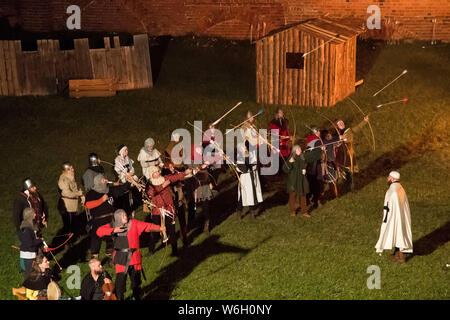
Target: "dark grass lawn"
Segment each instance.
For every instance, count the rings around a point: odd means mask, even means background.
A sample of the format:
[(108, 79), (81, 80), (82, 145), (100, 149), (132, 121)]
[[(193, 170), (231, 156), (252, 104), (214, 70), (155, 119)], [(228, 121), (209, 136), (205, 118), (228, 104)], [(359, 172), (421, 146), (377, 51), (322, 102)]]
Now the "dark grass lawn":
[[(254, 220), (248, 217), (239, 222), (234, 216), (237, 185), (230, 172), (219, 177), (221, 192), (215, 201), (213, 228), (209, 238), (195, 229), (190, 235), (194, 242), (176, 258), (167, 254), (160, 269), (165, 249), (143, 258), (147, 279), (143, 284), (147, 299), (450, 299), (450, 269), (444, 266), (450, 262), (449, 130), (450, 118), (450, 45), (430, 46), (422, 42), (388, 47), (380, 43), (361, 42), (358, 47), (358, 79), (364, 78), (364, 83), (352, 97), (366, 113), (374, 112), (378, 104), (407, 97), (409, 102), (384, 107), (370, 116), (376, 139), (376, 152), (370, 151), (370, 131), (366, 128), (359, 136), (356, 144), (360, 172), (355, 178), (355, 193), (346, 193), (311, 212), (312, 219), (289, 218), (284, 183), (268, 183), (264, 196), (264, 211)], [(159, 150), (164, 150), (172, 130), (187, 127), (186, 121), (202, 120), (206, 123), (215, 120), (238, 101), (244, 103), (219, 125), (220, 130), (244, 120), (246, 111), (265, 110), (256, 123), (265, 128), (273, 115), (275, 106), (260, 106), (255, 103), (254, 47), (247, 42), (182, 38), (168, 41), (163, 47), (151, 47), (152, 52), (166, 54), (152, 55), (152, 63), (158, 74), (154, 89), (122, 92), (115, 97), (76, 100), (60, 97), (0, 98), (1, 175), (0, 196), (1, 236), (0, 299), (14, 299), (10, 289), (21, 285), (18, 251), (10, 247), (18, 242), (11, 220), (12, 205), (24, 177), (31, 176), (50, 207), (50, 223), (43, 235), (50, 241), (62, 225), (57, 209), (57, 185), (61, 162), (69, 160), (74, 164), (78, 183), (87, 165), (87, 154), (95, 150), (104, 160), (113, 161), (115, 148), (122, 143), (128, 144), (131, 158), (135, 159), (146, 137), (154, 137)], [(410, 202), (415, 255), (404, 266), (392, 263), (389, 251), (378, 257), (374, 250), (382, 217), (382, 204), (387, 186), (385, 177), (391, 169), (399, 169)], [(317, 125), (328, 129), (332, 126), (315, 112), (320, 112), (332, 119), (340, 117), (349, 125), (355, 125), (363, 116), (346, 100), (331, 108), (288, 107), (285, 113), (297, 130), (297, 138), (304, 138), (307, 133), (306, 125)], [(88, 257), (86, 240), (79, 239), (74, 249), (57, 253), (57, 257), (64, 268), (78, 262), (84, 276), (88, 270), (87, 264), (80, 262), (81, 257)], [(366, 285), (367, 269), (371, 264), (381, 267), (381, 290), (369, 290)], [(373, 99), (373, 94), (405, 69), (409, 69), (407, 75)], [(60, 285), (64, 287), (68, 274), (63, 270)], [(113, 177), (111, 167), (106, 167), (109, 177)], [(139, 210), (138, 218), (143, 219), (145, 214)], [(68, 290), (73, 295), (78, 295), (78, 290)]]

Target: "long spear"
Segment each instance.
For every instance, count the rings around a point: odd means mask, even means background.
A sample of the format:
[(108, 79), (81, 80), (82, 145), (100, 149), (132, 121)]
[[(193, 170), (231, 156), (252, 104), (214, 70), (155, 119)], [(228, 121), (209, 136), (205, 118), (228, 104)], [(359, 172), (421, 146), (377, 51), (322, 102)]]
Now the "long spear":
[(389, 86), (396, 81), (405, 74), (407, 73), (407, 72), (406, 68), (402, 73), (389, 83), (384, 87), (374, 94), (373, 97), (374, 97), (383, 90)]
[(243, 103), (241, 101), (239, 102), (227, 112), (222, 116), (218, 119), (212, 123), (212, 126), (216, 126), (222, 119), (236, 108), (241, 104)]

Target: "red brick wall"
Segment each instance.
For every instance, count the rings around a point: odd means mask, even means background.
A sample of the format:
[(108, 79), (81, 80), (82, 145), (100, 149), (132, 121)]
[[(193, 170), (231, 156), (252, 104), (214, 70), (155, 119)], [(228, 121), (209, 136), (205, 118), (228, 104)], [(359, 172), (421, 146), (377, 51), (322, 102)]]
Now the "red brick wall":
[[(374, 4), (381, 8), (382, 22), (382, 31), (366, 33), (368, 36), (386, 38), (411, 38), (429, 40), (433, 37), (433, 19), (436, 19), (435, 32), (435, 39), (450, 41), (450, 0), (279, 0), (94, 0), (17, 0), (13, 3), (19, 3), (19, 14), (24, 28), (33, 31), (65, 30), (66, 26), (66, 8), (73, 3), (82, 8), (81, 22), (83, 31), (125, 31), (133, 33), (146, 32), (151, 35), (181, 35), (192, 32), (198, 35), (220, 36), (229, 38), (244, 39), (257, 36), (287, 24), (318, 16), (327, 15), (331, 18), (343, 19), (352, 24), (364, 25), (369, 15), (366, 11), (368, 6)], [(12, 2), (8, 0), (0, 0), (0, 9)]]

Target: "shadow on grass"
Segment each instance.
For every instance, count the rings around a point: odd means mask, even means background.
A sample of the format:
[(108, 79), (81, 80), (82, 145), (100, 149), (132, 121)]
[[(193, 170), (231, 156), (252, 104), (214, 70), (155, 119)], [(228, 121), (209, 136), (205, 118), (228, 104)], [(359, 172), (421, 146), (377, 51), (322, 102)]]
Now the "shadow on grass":
[[(390, 151), (385, 153), (373, 161), (364, 169), (354, 175), (354, 192), (359, 191), (380, 177), (387, 177), (388, 173), (393, 170), (397, 170), (412, 161), (420, 159), (425, 153), (429, 153), (440, 148), (440, 144), (431, 139), (429, 135), (423, 135), (418, 139), (411, 141), (409, 141)], [(350, 188), (346, 188), (339, 192), (341, 196), (351, 191)]]
[(413, 243), (413, 254), (407, 259), (409, 260), (416, 256), (425, 256), (431, 254), (441, 246), (445, 244), (450, 241), (450, 221), (439, 228), (426, 235)]
[(143, 288), (144, 298), (146, 300), (169, 300), (173, 291), (181, 280), (189, 276), (196, 267), (208, 258), (214, 255), (225, 253), (237, 253), (241, 255), (241, 258), (249, 253), (253, 249), (247, 249), (229, 245), (219, 242), (220, 235), (212, 235), (199, 244), (184, 249), (177, 260), (162, 269), (158, 277), (149, 285)]

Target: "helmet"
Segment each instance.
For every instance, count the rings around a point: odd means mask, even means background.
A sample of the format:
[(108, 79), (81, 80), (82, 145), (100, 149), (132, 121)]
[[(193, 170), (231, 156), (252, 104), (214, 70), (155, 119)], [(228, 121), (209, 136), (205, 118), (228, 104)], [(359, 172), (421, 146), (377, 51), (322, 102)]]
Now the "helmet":
[(35, 185), (30, 178), (26, 178), (23, 183), (24, 189), (25, 190), (29, 190), (30, 188), (35, 187)]
[(95, 153), (90, 153), (89, 156), (89, 162), (90, 166), (98, 166), (98, 160), (99, 158), (97, 154)]

